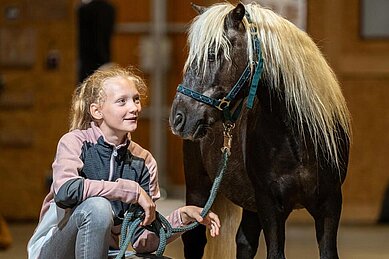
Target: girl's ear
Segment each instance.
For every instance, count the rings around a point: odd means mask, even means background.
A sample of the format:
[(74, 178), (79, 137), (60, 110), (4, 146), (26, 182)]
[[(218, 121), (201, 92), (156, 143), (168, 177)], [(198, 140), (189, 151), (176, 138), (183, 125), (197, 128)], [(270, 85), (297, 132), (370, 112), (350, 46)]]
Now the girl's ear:
[(92, 103), (90, 106), (90, 113), (93, 118), (97, 120), (99, 120), (103, 118), (103, 116), (100, 110), (100, 105), (96, 104), (97, 103)]

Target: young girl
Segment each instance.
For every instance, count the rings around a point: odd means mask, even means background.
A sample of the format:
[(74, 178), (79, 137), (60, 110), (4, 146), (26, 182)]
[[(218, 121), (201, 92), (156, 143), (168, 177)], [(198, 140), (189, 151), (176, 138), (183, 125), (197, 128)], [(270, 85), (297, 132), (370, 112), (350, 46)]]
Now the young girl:
[[(121, 221), (130, 204), (138, 204), (145, 210), (145, 216), (141, 225), (145, 226), (154, 222), (156, 206), (154, 202), (160, 197), (157, 175), (157, 165), (152, 155), (132, 140), (130, 134), (136, 130), (138, 117), (141, 110), (141, 98), (145, 93), (146, 87), (142, 79), (135, 74), (132, 69), (114, 67), (107, 70), (99, 70), (86, 79), (74, 93), (73, 100), (70, 132), (66, 133), (59, 141), (55, 160), (53, 164), (53, 183), (49, 193), (44, 200), (40, 215), (40, 221), (28, 245), (29, 258), (107, 258), (109, 247), (118, 249), (118, 240), (121, 228)], [(201, 208), (193, 206), (186, 206), (173, 211), (167, 218), (173, 227), (180, 227), (196, 220), (210, 228), (211, 236), (219, 235), (220, 222), (216, 214), (211, 212), (204, 218), (200, 217)], [(141, 227), (135, 236), (133, 246), (136, 251), (142, 253), (156, 251), (159, 240), (155, 234)], [(172, 241), (177, 235), (168, 240)]]

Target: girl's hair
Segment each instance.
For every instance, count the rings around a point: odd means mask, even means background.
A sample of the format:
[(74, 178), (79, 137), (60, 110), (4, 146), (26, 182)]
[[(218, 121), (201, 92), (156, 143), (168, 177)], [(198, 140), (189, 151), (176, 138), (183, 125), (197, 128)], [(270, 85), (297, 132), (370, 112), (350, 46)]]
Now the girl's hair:
[(94, 73), (84, 80), (82, 84), (74, 91), (72, 102), (70, 120), (70, 131), (76, 129), (87, 129), (93, 120), (93, 118), (90, 113), (90, 105), (93, 103), (102, 104), (105, 99), (105, 95), (103, 87), (105, 80), (116, 77), (122, 77), (133, 81), (142, 99), (146, 98), (147, 87), (143, 79), (135, 73), (139, 72), (132, 66), (125, 68), (115, 65), (106, 68), (97, 70)]

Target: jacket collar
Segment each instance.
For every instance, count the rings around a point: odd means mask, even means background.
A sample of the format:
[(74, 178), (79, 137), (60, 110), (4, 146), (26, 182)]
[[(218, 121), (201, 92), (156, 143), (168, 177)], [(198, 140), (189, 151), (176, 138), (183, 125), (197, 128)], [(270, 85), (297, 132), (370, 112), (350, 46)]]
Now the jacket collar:
[(117, 149), (118, 150), (123, 148), (124, 147), (127, 149), (131, 141), (131, 138), (129, 133), (128, 132), (126, 140), (123, 143), (116, 146), (116, 145), (108, 141), (107, 140), (104, 134), (101, 130), (96, 124), (95, 122), (91, 122), (91, 128), (93, 132), (96, 136), (102, 136), (103, 138), (104, 143), (107, 144), (113, 148)]

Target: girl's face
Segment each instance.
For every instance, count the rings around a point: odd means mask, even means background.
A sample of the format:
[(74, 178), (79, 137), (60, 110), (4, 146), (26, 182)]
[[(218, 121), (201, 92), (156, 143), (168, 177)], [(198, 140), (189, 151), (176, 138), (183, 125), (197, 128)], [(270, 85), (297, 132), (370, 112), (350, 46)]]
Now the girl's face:
[[(102, 105), (97, 107), (96, 114), (101, 117), (100, 120), (100, 127), (106, 138), (113, 143), (118, 144), (122, 142), (127, 133), (136, 131), (137, 125), (137, 120), (141, 110), (140, 95), (133, 81), (122, 77), (114, 77), (105, 81), (103, 87), (106, 97)], [(93, 107), (91, 111), (93, 114)]]

